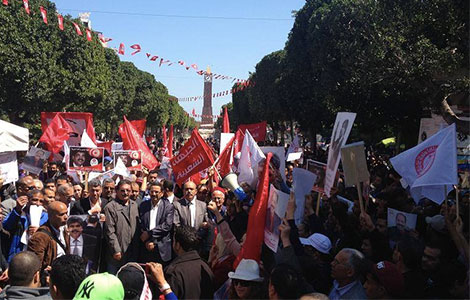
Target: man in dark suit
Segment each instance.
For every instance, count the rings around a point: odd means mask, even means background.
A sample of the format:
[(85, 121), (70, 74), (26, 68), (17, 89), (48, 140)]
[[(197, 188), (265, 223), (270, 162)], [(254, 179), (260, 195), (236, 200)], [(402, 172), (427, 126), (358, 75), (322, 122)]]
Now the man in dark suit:
[(89, 197), (80, 199), (76, 199), (71, 209), (71, 215), (82, 215), (86, 214), (91, 215), (98, 215), (102, 220), (104, 216), (103, 211), (104, 207), (108, 204), (108, 200), (104, 198), (101, 198), (102, 189), (100, 181), (97, 179), (92, 179), (88, 184)]
[(184, 197), (178, 201), (174, 201), (173, 205), (175, 210), (174, 215), (174, 222), (175, 226), (180, 226), (185, 225), (193, 227), (197, 230), (200, 228), (207, 229), (208, 227), (208, 216), (207, 212), (206, 203), (202, 201), (196, 199), (196, 192), (197, 194), (196, 185), (194, 182), (189, 181), (184, 184), (183, 189), (184, 193)]
[(143, 262), (147, 262), (151, 261), (155, 262), (164, 263), (171, 260), (171, 234), (173, 225), (174, 211), (173, 205), (165, 198), (163, 198), (163, 193), (161, 184), (157, 183), (151, 183), (149, 189), (150, 197), (150, 201), (146, 201), (141, 204), (139, 210), (142, 233), (140, 237), (141, 241), (146, 245), (142, 252), (141, 258)]
[(97, 272), (99, 264), (99, 257), (100, 243), (97, 242), (97, 237), (83, 233), (83, 223), (80, 217), (71, 216), (67, 221), (67, 226), (70, 238), (70, 254), (77, 255), (83, 258), (87, 263), (87, 273), (93, 272), (93, 273)]
[(164, 180), (162, 184), (163, 189), (164, 197), (171, 203), (179, 201), (179, 198), (175, 196), (173, 192), (174, 190), (174, 184), (172, 181), (168, 180)]

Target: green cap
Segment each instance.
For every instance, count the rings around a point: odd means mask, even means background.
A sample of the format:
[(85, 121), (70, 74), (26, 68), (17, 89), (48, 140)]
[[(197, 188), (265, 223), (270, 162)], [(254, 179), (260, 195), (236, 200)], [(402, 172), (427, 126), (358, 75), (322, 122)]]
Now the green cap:
[(122, 284), (118, 277), (108, 273), (100, 273), (91, 275), (84, 279), (80, 285), (73, 299), (74, 300), (88, 300), (92, 299), (115, 300), (120, 300), (124, 299), (124, 289)]

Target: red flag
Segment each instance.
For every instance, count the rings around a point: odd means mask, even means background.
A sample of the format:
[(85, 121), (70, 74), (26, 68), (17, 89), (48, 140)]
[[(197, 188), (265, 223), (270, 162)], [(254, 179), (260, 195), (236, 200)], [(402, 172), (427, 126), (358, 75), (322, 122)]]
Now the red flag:
[(216, 166), (219, 172), (222, 177), (226, 176), (226, 175), (232, 171), (231, 167), (233, 163), (233, 158), (236, 154), (240, 152), (243, 142), (244, 137), (244, 133), (239, 129), (231, 140), (227, 144), (223, 150), (220, 154)]
[(152, 55), (150, 53), (146, 53), (146, 55), (148, 58)]
[(142, 136), (145, 134), (146, 126), (146, 120), (144, 119), (140, 120), (133, 120), (129, 122), (135, 127), (135, 128), (141, 137)]
[(30, 13), (29, 3), (28, 0), (23, 0), (23, 4), (27, 14), (29, 15)]
[(178, 64), (183, 65), (185, 64), (184, 61), (180, 61), (182, 60), (178, 61)]
[(198, 69), (198, 68), (197, 64), (191, 64), (191, 67), (196, 70)]
[(119, 127), (119, 132), (122, 138), (123, 142), (123, 150), (142, 150), (142, 164), (150, 170), (153, 170), (159, 166), (159, 162), (151, 152), (142, 136), (138, 133), (134, 126), (129, 122), (124, 115), (124, 121)]
[(256, 142), (264, 141), (266, 136), (266, 132), (267, 122), (263, 121), (259, 123), (249, 124), (240, 124), (238, 128), (242, 130), (244, 132), (248, 129), (253, 138)]
[(156, 61), (157, 60), (159, 56), (151, 56), (153, 57), (149, 59), (152, 61)]
[(188, 178), (192, 175), (209, 167), (214, 163), (212, 151), (199, 134), (196, 128), (195, 128), (192, 133), (190, 138), (179, 151), (178, 155), (174, 156), (170, 161), (175, 178), (176, 183), (180, 185)]
[(99, 33), (98, 37), (100, 41), (104, 44), (105, 44), (112, 40), (112, 38), (105, 37), (104, 35), (100, 34)]
[(92, 41), (92, 34), (91, 32), (87, 27), (86, 32), (86, 36), (88, 41)]
[(68, 141), (68, 146), (79, 146), (81, 141), (81, 137), (85, 128), (88, 135), (96, 145), (96, 136), (93, 124), (93, 113), (77, 112), (41, 112), (41, 127), (44, 132), (50, 123), (53, 118), (58, 114), (66, 120), (73, 129), (72, 135)]
[(7, 6), (8, 4), (8, 0), (4, 0), (2, 1), (3, 5)]
[(162, 57), (160, 60), (159, 67), (163, 64), (170, 62), (169, 60), (164, 60)]
[(40, 12), (43, 20), (46, 25), (48, 24), (47, 16), (47, 12), (46, 9), (44, 9), (41, 5), (40, 7)]
[(47, 128), (43, 130), (43, 134), (39, 140), (39, 142), (43, 142), (48, 150), (53, 153), (59, 153), (64, 144), (64, 141), (69, 139), (69, 133), (73, 132), (72, 127), (68, 123), (60, 114), (56, 114)]
[(59, 29), (63, 31), (64, 29), (64, 27), (63, 16), (59, 14), (57, 15), (58, 19), (58, 23)]
[(195, 109), (193, 107), (192, 114), (194, 116), (196, 116)]
[(133, 49), (137, 51), (132, 52), (131, 55), (135, 55), (137, 53), (141, 51), (141, 49), (140, 45), (136, 44), (135, 44), (131, 46), (129, 46)]
[(122, 43), (120, 43), (119, 50), (118, 49), (118, 54), (123, 55), (125, 54), (125, 45)]
[(167, 154), (166, 156), (171, 159), (173, 156), (173, 126), (171, 123), (169, 131), (169, 136), (167, 146)]
[(78, 24), (77, 24), (73, 22), (72, 23), (75, 29), (77, 34), (80, 36), (81, 36), (83, 35), (81, 30)]
[(254, 204), (250, 210), (245, 241), (234, 263), (235, 270), (242, 259), (252, 259), (259, 262), (260, 258), (262, 245), (264, 241), (264, 234), (269, 192), (269, 164), (273, 153), (268, 153), (266, 157), (264, 169), (261, 177), (259, 183)]

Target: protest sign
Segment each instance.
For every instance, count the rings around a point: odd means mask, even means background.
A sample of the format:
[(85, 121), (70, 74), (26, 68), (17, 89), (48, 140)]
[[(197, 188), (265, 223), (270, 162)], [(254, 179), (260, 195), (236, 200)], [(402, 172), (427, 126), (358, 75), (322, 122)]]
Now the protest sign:
[(50, 152), (43, 150), (43, 149), (32, 146), (24, 158), (23, 162), (21, 166), (24, 170), (34, 174), (39, 174), (42, 170), (44, 163), (48, 158), (50, 154)]
[(221, 154), (225, 147), (235, 135), (234, 133), (221, 133), (220, 142), (219, 155)]
[(2, 120), (0, 120), (0, 152), (27, 151), (29, 144), (29, 130), (27, 129)]
[(69, 170), (91, 171), (100, 172), (104, 171), (103, 170), (104, 148), (94, 148), (82, 147), (70, 146)]
[(277, 251), (279, 239), (279, 230), (278, 228), (285, 214), (287, 208), (287, 204), (289, 199), (289, 195), (278, 190), (272, 185), (270, 185), (270, 190), (266, 214), (266, 218), (264, 234), (264, 242), (272, 251), (276, 253)]
[(330, 197), (331, 188), (333, 187), (336, 174), (340, 160), (340, 150), (345, 144), (352, 128), (353, 124), (356, 114), (352, 113), (341, 112), (337, 114), (335, 124), (332, 133), (328, 154), (327, 167), (325, 175), (324, 191), (327, 196)]
[(368, 173), (366, 158), (365, 153), (364, 142), (359, 142), (347, 145), (341, 148), (341, 159), (344, 173), (345, 177), (345, 183), (346, 187), (349, 187), (355, 185), (360, 182), (364, 182), (369, 180), (369, 171)]
[(408, 231), (413, 230), (416, 228), (417, 216), (418, 215), (404, 212), (390, 208), (388, 208), (387, 211), (387, 226), (390, 230), (394, 231), (395, 230), (402, 231), (406, 230)]
[(293, 168), (293, 183), (292, 188), (295, 194), (296, 207), (295, 216), (295, 220), (296, 224), (300, 224), (302, 221), (304, 216), (305, 198), (306, 195), (310, 194), (311, 191), (316, 181), (317, 175), (307, 170), (300, 168)]
[(5, 184), (17, 181), (19, 177), (17, 159), (16, 152), (3, 152), (5, 153), (0, 153), (0, 177), (4, 180), (3, 184)]
[(286, 161), (289, 162), (301, 159), (301, 157), (303, 153), (304, 152), (292, 152), (288, 154)]
[(125, 166), (128, 170), (135, 170), (137, 171), (142, 170), (141, 153), (141, 151), (131, 150), (121, 150), (119, 151), (114, 151), (113, 153), (113, 157), (114, 167), (115, 165), (116, 167), (118, 158), (121, 158), (122, 161)]

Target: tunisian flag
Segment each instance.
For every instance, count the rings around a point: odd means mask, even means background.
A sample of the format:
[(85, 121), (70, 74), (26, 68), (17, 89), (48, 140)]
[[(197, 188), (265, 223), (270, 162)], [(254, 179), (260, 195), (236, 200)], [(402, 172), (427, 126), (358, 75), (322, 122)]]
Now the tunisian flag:
[(165, 156), (171, 159), (173, 156), (173, 125), (170, 125), (169, 134), (169, 136), (167, 146), (167, 151)]
[(145, 141), (133, 125), (130, 123), (124, 115), (124, 121), (119, 127), (119, 133), (123, 141), (123, 150), (142, 150), (142, 165), (151, 170), (153, 170), (160, 165), (157, 160), (148, 147)]
[(180, 185), (188, 178), (194, 174), (203, 170), (213, 165), (214, 161), (212, 151), (199, 134), (196, 128), (195, 128), (192, 133), (190, 138), (179, 151), (178, 155), (174, 156), (170, 161), (175, 178), (176, 183)]
[(230, 126), (228, 114), (227, 107), (224, 107), (224, 113), (223, 122), (223, 126), (222, 133), (230, 133)]
[(262, 178), (261, 177), (254, 203), (250, 211), (247, 228), (246, 239), (234, 263), (234, 268), (235, 270), (239, 263), (242, 259), (252, 259), (260, 262), (261, 248), (264, 241), (264, 233), (269, 192), (269, 164), (273, 153), (268, 153), (266, 157)]
[(259, 123), (249, 124), (240, 124), (238, 128), (242, 130), (244, 134), (246, 130), (250, 130), (249, 131), (253, 138), (256, 142), (260, 142), (265, 140), (266, 135), (267, 121), (263, 121)]
[(39, 142), (43, 142), (48, 150), (53, 153), (59, 153), (59, 152), (63, 146), (65, 141), (69, 139), (69, 133), (73, 132), (72, 127), (68, 123), (60, 114), (56, 114), (55, 116), (47, 127), (43, 134), (39, 140)]

